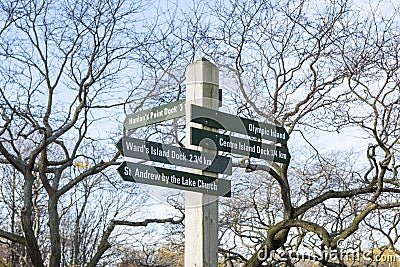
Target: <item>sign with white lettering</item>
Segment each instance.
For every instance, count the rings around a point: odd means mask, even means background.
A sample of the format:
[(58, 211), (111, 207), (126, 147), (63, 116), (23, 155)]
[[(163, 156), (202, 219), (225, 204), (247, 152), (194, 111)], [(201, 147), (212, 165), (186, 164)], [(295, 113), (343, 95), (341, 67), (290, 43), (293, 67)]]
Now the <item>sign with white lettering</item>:
[(191, 113), (190, 111), (191, 116), (190, 121), (204, 125), (210, 127), (219, 129), (223, 129), (234, 132), (243, 134), (254, 137), (271, 141), (278, 143), (286, 144), (289, 137), (287, 132), (284, 127), (281, 127), (271, 124), (260, 122), (246, 118), (236, 116), (226, 113), (194, 105), (190, 105)]
[(223, 151), (246, 156), (263, 159), (275, 162), (283, 163), (287, 164), (290, 160), (290, 155), (287, 148), (283, 147), (270, 145), (250, 140), (226, 135), (208, 131), (196, 128), (190, 128), (191, 134), (191, 144), (214, 150)]
[(124, 137), (120, 139), (116, 145), (123, 156), (142, 159), (186, 167), (212, 172), (221, 173), (231, 175), (232, 173), (232, 161), (230, 158), (214, 154), (184, 148), (150, 141), (127, 137)]
[(185, 115), (185, 99), (184, 99), (162, 105), (143, 111), (127, 115), (123, 123), (125, 129), (129, 130), (141, 127), (147, 125), (155, 124), (156, 123), (175, 118), (180, 117)]
[(220, 196), (231, 197), (231, 181), (229, 180), (218, 178), (173, 170), (129, 162), (124, 162), (118, 167), (117, 171), (124, 180), (127, 181), (153, 185), (184, 190), (187, 190), (207, 194)]

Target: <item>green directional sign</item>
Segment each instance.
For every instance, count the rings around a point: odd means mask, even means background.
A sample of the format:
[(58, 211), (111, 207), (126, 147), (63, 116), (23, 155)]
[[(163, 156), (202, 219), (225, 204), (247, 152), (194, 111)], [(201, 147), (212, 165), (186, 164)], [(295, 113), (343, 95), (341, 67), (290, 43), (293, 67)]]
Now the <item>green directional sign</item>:
[(124, 162), (118, 167), (117, 171), (123, 179), (123, 180), (133, 182), (172, 188), (197, 192), (213, 195), (229, 197), (231, 196), (231, 181), (229, 180), (200, 175), (162, 168), (129, 162)]
[(226, 113), (194, 105), (191, 105), (191, 116), (190, 121), (201, 124), (206, 126), (219, 129), (223, 129), (234, 132), (244, 134), (249, 136), (272, 141), (279, 143), (286, 144), (289, 136), (285, 128), (253, 120), (246, 118), (236, 116)]
[(263, 143), (245, 139), (226, 135), (217, 133), (195, 128), (191, 128), (191, 139), (190, 141), (192, 145), (195, 145), (210, 149), (214, 149), (219, 151), (223, 151), (246, 156), (263, 159), (275, 162), (283, 163), (287, 164), (290, 160), (290, 155), (287, 148), (265, 144)]
[(185, 115), (185, 99), (177, 101), (162, 105), (143, 111), (127, 115), (123, 123), (125, 129), (129, 130), (141, 127), (147, 125), (155, 124), (156, 123), (175, 118), (180, 117)]
[(231, 175), (232, 173), (232, 160), (229, 158), (215, 154), (207, 153), (175, 146), (163, 144), (160, 143), (127, 137), (123, 137), (117, 142), (117, 147), (123, 156), (142, 159), (175, 165), (219, 173)]

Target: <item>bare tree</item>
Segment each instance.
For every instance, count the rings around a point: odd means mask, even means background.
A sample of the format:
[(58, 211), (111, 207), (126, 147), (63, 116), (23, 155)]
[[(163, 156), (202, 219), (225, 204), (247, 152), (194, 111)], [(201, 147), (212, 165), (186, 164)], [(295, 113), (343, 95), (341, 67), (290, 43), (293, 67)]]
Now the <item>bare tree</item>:
[[(0, 147), (3, 181), (11, 187), (3, 189), (2, 204), (10, 212), (4, 217), (10, 222), (20, 223), (20, 227), (1, 226), (0, 236), (9, 243), (20, 260), (35, 266), (85, 263), (95, 267), (111, 246), (112, 234), (117, 226), (144, 226), (154, 222), (181, 223), (181, 218), (153, 219), (133, 222), (114, 214), (121, 210), (108, 198), (92, 200), (105, 181), (114, 181), (107, 168), (115, 165), (118, 156), (106, 140), (105, 129), (127, 95), (120, 92), (128, 87), (131, 112), (144, 108), (150, 104), (167, 102), (184, 96), (183, 70), (192, 59), (205, 55), (219, 65), (226, 90), (224, 102), (231, 113), (284, 126), (291, 135), (288, 145), (293, 156), (289, 165), (244, 158), (235, 159), (234, 188), (242, 197), (224, 202), (221, 222), (221, 251), (227, 264), (242, 261), (248, 266), (283, 263), (289, 266), (302, 263), (300, 255), (287, 252), (308, 248), (317, 254), (329, 249), (340, 249), (339, 242), (358, 238), (357, 234), (380, 222), (378, 229), (395, 248), (396, 239), (391, 235), (379, 215), (398, 208), (398, 168), (400, 126), (399, 71), (399, 28), (398, 7), (391, 3), (390, 9), (379, 8), (380, 4), (358, 5), (348, 0), (328, 1), (226, 1), (196, 2), (187, 8), (169, 3), (169, 13), (159, 9), (158, 25), (148, 21), (140, 13), (146, 3), (115, 1), (97, 3), (58, 1), (17, 1), (2, 4), (3, 23), (0, 32), (1, 110)], [(325, 133), (358, 134), (368, 141), (362, 144), (364, 152), (324, 151), (315, 139)], [(183, 140), (181, 122), (174, 121), (152, 126), (130, 134), (162, 135), (165, 141), (179, 143)], [(337, 266), (346, 262), (334, 262), (325, 257), (316, 257), (311, 259), (327, 266)], [(100, 205), (104, 215), (92, 219), (94, 202)], [(279, 259), (266, 260), (275, 250), (283, 253)], [(92, 243), (96, 248), (89, 251), (81, 248)], [(302, 148), (290, 140), (301, 140)], [(61, 227), (64, 223), (72, 225), (69, 229)]]
[[(118, 129), (110, 118), (117, 118), (116, 108), (125, 105), (127, 87), (133, 93), (145, 78), (136, 64), (141, 59), (136, 52), (145, 46), (160, 41), (154, 35), (154, 21), (145, 20), (145, 16), (140, 14), (150, 2), (136, 2), (119, 0), (94, 2), (82, 1), (24, 1), (2, 2), (0, 42), (1, 71), (0, 90), (1, 123), (0, 130), (0, 162), (2, 166), (1, 176), (4, 184), (9, 184), (10, 188), (2, 187), (1, 207), (10, 211), (1, 226), (0, 238), (9, 242), (13, 257), (18, 253), (27, 266), (56, 266), (74, 264), (97, 266), (111, 245), (112, 234), (117, 226), (146, 226), (151, 223), (180, 223), (182, 218), (150, 219), (132, 223), (121, 208), (119, 194), (114, 192), (103, 198), (98, 190), (116, 186), (114, 176), (108, 168), (116, 165), (119, 155), (113, 146)], [(133, 74), (138, 74), (139, 79), (128, 77)], [(146, 98), (147, 92), (141, 97)]]
[[(187, 64), (186, 58), (195, 58), (205, 55), (219, 65), (224, 92), (224, 103), (229, 112), (286, 127), (292, 136), (288, 143), (292, 156), (290, 164), (285, 165), (242, 158), (236, 160), (233, 178), (236, 192), (241, 198), (225, 201), (221, 221), (221, 252), (227, 262), (246, 262), (247, 266), (282, 263), (289, 266), (302, 263), (300, 255), (286, 253), (288, 249), (295, 252), (305, 248), (314, 251), (316, 256), (309, 259), (328, 266), (338, 266), (346, 262), (335, 262), (318, 255), (327, 250), (339, 249), (338, 244), (344, 240), (358, 239), (357, 234), (365, 230), (364, 222), (383, 210), (394, 210), (399, 206), (398, 197), (399, 108), (398, 65), (399, 29), (398, 6), (382, 2), (361, 4), (346, 0), (334, 1), (229, 1), (194, 2), (190, 13), (178, 5), (169, 17), (171, 33), (158, 48), (148, 53), (157, 52), (149, 65), (164, 74), (165, 70), (157, 64), (160, 58), (168, 62), (169, 70), (180, 69)], [(344, 148), (325, 150), (317, 143), (316, 137), (326, 134), (339, 136), (357, 135), (364, 140), (357, 151), (348, 151)], [(265, 260), (274, 251), (285, 253), (285, 259), (275, 259), (272, 263)], [(179, 84), (179, 75), (173, 75), (173, 84)], [(174, 51), (182, 54), (174, 57)]]
[[(251, 178), (259, 182), (237, 182), (240, 200), (227, 202), (227, 216), (221, 219), (227, 244), (233, 258), (246, 262), (247, 266), (261, 266), (272, 252), (290, 246), (295, 249), (306, 246), (318, 247), (319, 252), (329, 249), (337, 249), (340, 241), (352, 238), (374, 212), (395, 209), (400, 205), (398, 201), (399, 113), (399, 26), (398, 7), (393, 4), (383, 7), (381, 2), (362, 5), (345, 0), (331, 2), (289, 1), (222, 1), (206, 4), (207, 19), (201, 20), (206, 31), (198, 31), (198, 38), (202, 40), (201, 51), (220, 65), (223, 77), (232, 77), (227, 86), (232, 97), (230, 112), (287, 127), (292, 138), (303, 139), (304, 149), (288, 140), (293, 159), (290, 164), (263, 163), (252, 159), (239, 160), (235, 166), (245, 169), (247, 174), (235, 173), (247, 177), (251, 171), (263, 175), (264, 179)], [(362, 142), (364, 153), (355, 152), (351, 154), (340, 150), (333, 154), (326, 153), (313, 138), (313, 131), (318, 135), (333, 133), (358, 135), (369, 142)], [(316, 256), (315, 260), (327, 266), (344, 265)], [(288, 256), (283, 262), (289, 266), (297, 258)], [(244, 202), (244, 192), (249, 192)]]

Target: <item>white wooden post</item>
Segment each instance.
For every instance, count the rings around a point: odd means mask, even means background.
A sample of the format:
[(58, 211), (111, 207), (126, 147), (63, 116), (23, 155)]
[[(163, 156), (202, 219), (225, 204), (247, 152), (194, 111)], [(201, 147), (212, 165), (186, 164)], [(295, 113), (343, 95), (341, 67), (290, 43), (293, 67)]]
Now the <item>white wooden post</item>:
[[(218, 196), (213, 196), (195, 192), (185, 191), (185, 267), (218, 267)], [(186, 78), (186, 147), (194, 149), (190, 144), (190, 127), (193, 126), (200, 128), (202, 126), (190, 122), (190, 109), (188, 104), (195, 104), (199, 106), (215, 109), (219, 109), (219, 72), (217, 67), (206, 59), (202, 58), (187, 66), (185, 74)], [(219, 174), (203, 171), (199, 171), (200, 174), (217, 177)]]

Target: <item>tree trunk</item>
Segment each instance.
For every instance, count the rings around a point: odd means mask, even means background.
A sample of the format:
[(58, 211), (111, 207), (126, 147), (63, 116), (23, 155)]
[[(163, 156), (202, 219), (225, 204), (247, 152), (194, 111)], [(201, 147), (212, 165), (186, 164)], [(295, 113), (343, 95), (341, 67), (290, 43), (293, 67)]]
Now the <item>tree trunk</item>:
[(25, 235), (27, 252), (31, 260), (32, 264), (36, 267), (44, 267), (43, 260), (39, 248), (36, 237), (33, 230), (32, 219), (32, 189), (34, 177), (30, 174), (25, 175), (24, 190), (24, 206), (21, 211), (21, 219), (24, 235)]
[(58, 200), (58, 196), (53, 193), (49, 195), (48, 205), (49, 221), (50, 236), (51, 248), (51, 252), (50, 256), (49, 267), (56, 267), (60, 266), (61, 258), (61, 247), (60, 228), (60, 224), (58, 212), (57, 208)]

